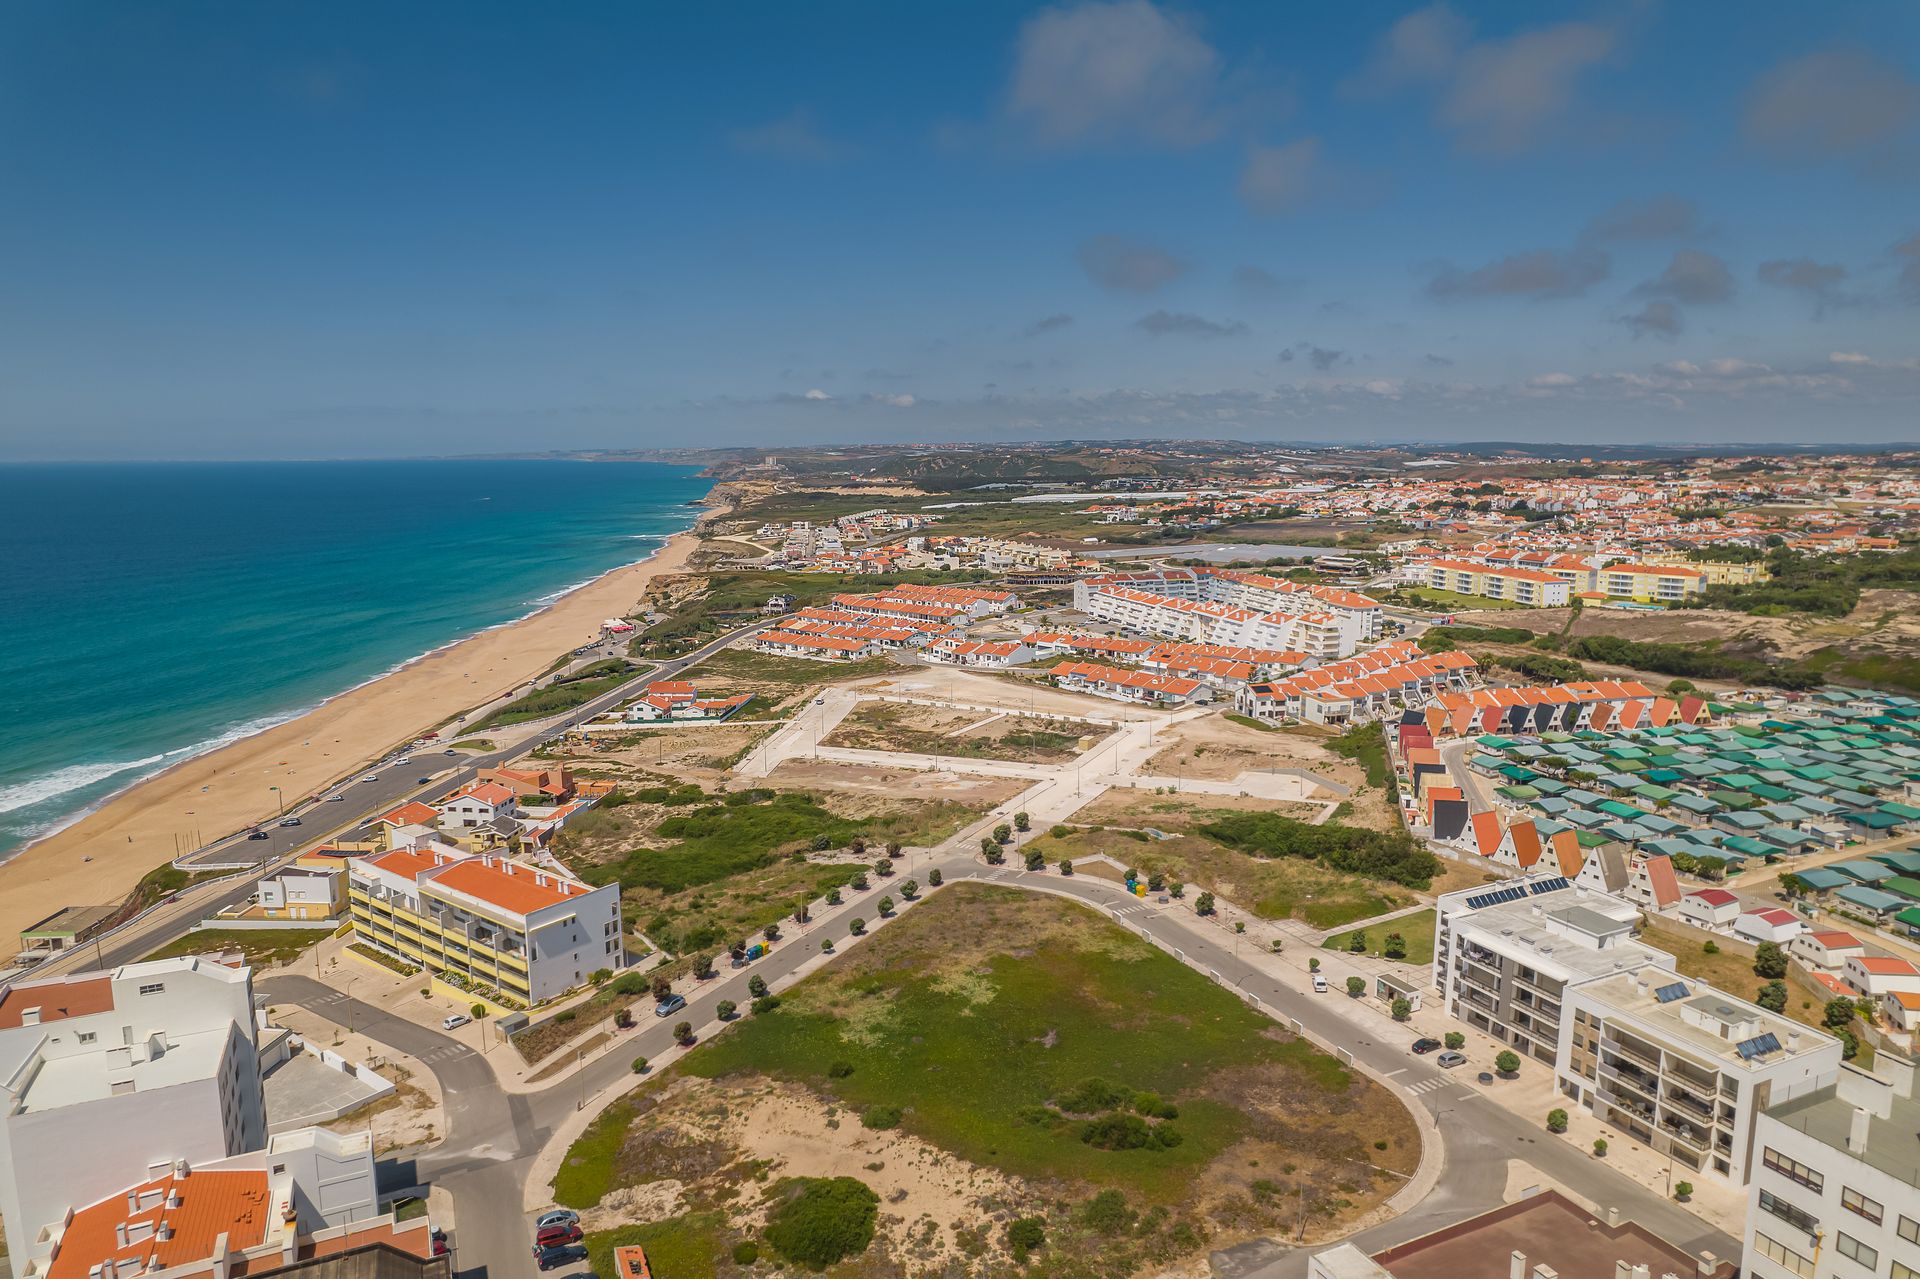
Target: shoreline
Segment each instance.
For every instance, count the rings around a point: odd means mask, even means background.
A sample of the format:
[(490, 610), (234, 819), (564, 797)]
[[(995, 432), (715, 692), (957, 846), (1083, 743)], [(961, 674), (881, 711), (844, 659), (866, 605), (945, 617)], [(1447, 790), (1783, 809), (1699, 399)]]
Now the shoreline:
[(320, 794), (396, 747), (535, 678), (589, 633), (597, 639), (600, 620), (627, 613), (654, 578), (684, 570), (709, 521), (731, 505), (724, 485), (716, 485), (701, 502), (702, 511), (689, 528), (670, 535), (648, 555), (565, 589), (532, 611), (439, 646), (269, 726), (173, 764), (116, 792), (67, 824), (24, 845), (0, 861), (0, 956), (15, 953), (19, 931), (67, 906), (118, 905), (145, 875), (179, 855), (175, 839), (197, 829), (206, 844), (275, 815), (278, 805), (272, 785), (290, 798)]

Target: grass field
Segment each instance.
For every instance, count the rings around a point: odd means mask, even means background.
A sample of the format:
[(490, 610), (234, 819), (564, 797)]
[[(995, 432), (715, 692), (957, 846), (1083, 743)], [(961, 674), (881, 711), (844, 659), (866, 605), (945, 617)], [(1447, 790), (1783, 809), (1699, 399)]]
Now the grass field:
[(249, 963), (262, 966), (287, 963), (329, 935), (327, 930), (311, 928), (238, 929), (234, 928), (208, 928), (189, 933), (170, 942), (144, 958), (157, 959), (235, 949), (242, 951)]
[(724, 1265), (730, 1274), (737, 1271), (726, 1258), (724, 1218), (712, 1213), (692, 1213), (665, 1220), (593, 1233), (585, 1236), (591, 1270), (598, 1276), (614, 1277), (613, 1252), (618, 1247), (636, 1244), (644, 1247), (651, 1272), (661, 1279), (714, 1279)]
[(832, 662), (784, 657), (728, 647), (690, 669), (681, 677), (689, 679), (712, 678), (795, 685), (837, 682), (901, 669), (885, 656), (851, 662)]
[[(1436, 927), (1436, 918), (1434, 910), (1426, 910), (1365, 929), (1368, 944), (1365, 954), (1380, 955), (1386, 936), (1399, 932), (1407, 946), (1404, 963), (1429, 966), (1432, 962)], [(1350, 930), (1328, 938), (1323, 944), (1323, 948), (1347, 952), (1353, 934)]]
[(1461, 611), (1480, 611), (1520, 609), (1526, 606), (1514, 602), (1420, 586), (1400, 587), (1398, 593), (1410, 599), (1437, 609), (1456, 612)]
[[(851, 1108), (898, 1107), (902, 1128), (970, 1161), (1031, 1180), (1117, 1187), (1156, 1204), (1184, 1200), (1201, 1170), (1275, 1120), (1238, 1104), (1255, 1079), (1264, 1095), (1288, 1098), (1287, 1137), (1302, 1163), (1319, 1154), (1354, 1159), (1364, 1147), (1353, 1124), (1411, 1125), (1390, 1106), (1355, 1109), (1373, 1089), (1330, 1057), (1289, 1036), (1204, 977), (1080, 907), (1011, 890), (967, 885), (944, 891), (832, 967), (792, 990), (781, 1008), (738, 1025), (682, 1062), (680, 1069), (712, 1078), (748, 1071), (798, 1082)], [(1180, 1143), (1172, 1148), (1102, 1149), (1081, 1139), (1079, 1122), (1047, 1106), (1089, 1079), (1104, 1079), (1129, 1095), (1149, 1091), (1177, 1104)], [(1410, 1166), (1418, 1153), (1398, 1131), (1381, 1139)]]
[(469, 727), (469, 731), (480, 732), (490, 728), (543, 719), (575, 708), (634, 679), (641, 674), (641, 668), (628, 666), (623, 659), (611, 659), (587, 667), (568, 679), (524, 695)]

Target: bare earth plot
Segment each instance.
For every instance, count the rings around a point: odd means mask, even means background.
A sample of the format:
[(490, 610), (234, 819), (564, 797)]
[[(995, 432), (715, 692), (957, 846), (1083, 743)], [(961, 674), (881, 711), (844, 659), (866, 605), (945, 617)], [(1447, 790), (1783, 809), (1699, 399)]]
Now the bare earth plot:
[(1013, 712), (988, 712), (890, 702), (862, 701), (821, 744), (858, 749), (1020, 761), (1038, 764), (1062, 763), (1078, 755), (1081, 738), (1100, 734), (1081, 731), (1094, 727)]

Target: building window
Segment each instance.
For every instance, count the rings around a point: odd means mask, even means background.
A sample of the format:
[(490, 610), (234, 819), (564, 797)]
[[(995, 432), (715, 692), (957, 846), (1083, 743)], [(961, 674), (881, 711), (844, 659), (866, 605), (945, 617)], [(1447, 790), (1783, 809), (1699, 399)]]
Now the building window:
[(152, 983), (148, 984), (141, 984), (138, 988), (138, 994), (144, 996), (164, 993), (165, 987), (164, 983)]
[(1897, 1232), (1900, 1238), (1911, 1243), (1920, 1244), (1920, 1222), (1902, 1215), (1898, 1218)]
[(78, 1042), (82, 1044), (90, 1044), (95, 1042), (97, 1038), (97, 1032), (83, 1032), (78, 1033)]
[(1819, 1193), (1824, 1190), (1824, 1178), (1820, 1173), (1801, 1163), (1770, 1148), (1763, 1148), (1763, 1163), (1766, 1168)]
[(1810, 1259), (1792, 1250), (1763, 1234), (1755, 1233), (1756, 1250), (1769, 1260), (1787, 1269), (1802, 1279), (1814, 1279), (1814, 1265)]
[(1818, 1231), (1819, 1221), (1817, 1217), (1763, 1189), (1759, 1193), (1758, 1201), (1760, 1209), (1811, 1235)]
[(1844, 1207), (1876, 1225), (1882, 1224), (1883, 1219), (1883, 1206), (1850, 1187), (1843, 1187), (1841, 1203)]
[(1839, 1233), (1836, 1247), (1841, 1254), (1872, 1270), (1877, 1268), (1878, 1254), (1876, 1250), (1842, 1232)]
[(1920, 1271), (1895, 1260), (1891, 1265), (1890, 1279), (1920, 1279)]

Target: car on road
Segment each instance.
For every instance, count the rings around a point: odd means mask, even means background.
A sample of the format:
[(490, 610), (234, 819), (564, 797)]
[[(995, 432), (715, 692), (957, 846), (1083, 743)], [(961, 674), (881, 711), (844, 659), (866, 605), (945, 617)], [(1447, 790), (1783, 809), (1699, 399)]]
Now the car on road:
[(1312, 988), (1315, 993), (1327, 993), (1329, 986), (1328, 980), (1324, 975), (1316, 973), (1312, 978)]
[(580, 1219), (577, 1212), (567, 1209), (556, 1209), (539, 1216), (534, 1223), (537, 1230), (544, 1229), (555, 1225), (566, 1226), (577, 1225)]
[(335, 793), (326, 797), (326, 802), (344, 802), (345, 797), (343, 793)]
[(583, 1236), (580, 1227), (573, 1223), (564, 1223), (540, 1228), (536, 1235), (536, 1243), (542, 1248), (561, 1247), (580, 1242)]
[(472, 1019), (469, 1015), (462, 1013), (456, 1013), (445, 1018), (442, 1023), (443, 1029), (450, 1031), (470, 1023)]
[(443, 755), (448, 756), (453, 756), (457, 755), (457, 751), (451, 748), (443, 750)]
[(574, 1244), (547, 1248), (535, 1245), (532, 1250), (538, 1269), (543, 1272), (556, 1269), (585, 1260), (589, 1252), (583, 1245)]
[(1450, 1050), (1440, 1053), (1435, 1059), (1436, 1064), (1442, 1068), (1450, 1069), (1465, 1064), (1467, 1060), (1466, 1054)]
[(283, 828), (301, 827), (302, 822), (299, 817), (287, 817), (279, 821), (278, 825)]
[(685, 1008), (687, 1003), (683, 996), (676, 994), (671, 994), (657, 1004), (653, 1014), (657, 1017), (663, 1018), (671, 1015)]
[(1411, 1051), (1417, 1055), (1424, 1055), (1441, 1049), (1443, 1045), (1441, 1040), (1428, 1037), (1424, 1037), (1415, 1040), (1411, 1047)]
[(432, 779), (430, 776), (421, 776), (416, 779), (416, 785), (426, 785), (431, 783)]
[(269, 832), (259, 829), (255, 829), (248, 832), (246, 838), (249, 840), (266, 840), (270, 838)]
[(369, 773), (364, 775), (359, 779), (363, 782), (372, 782), (378, 780), (378, 773)]
[(823, 705), (825, 700), (823, 696), (814, 699), (814, 704), (819, 705)]

